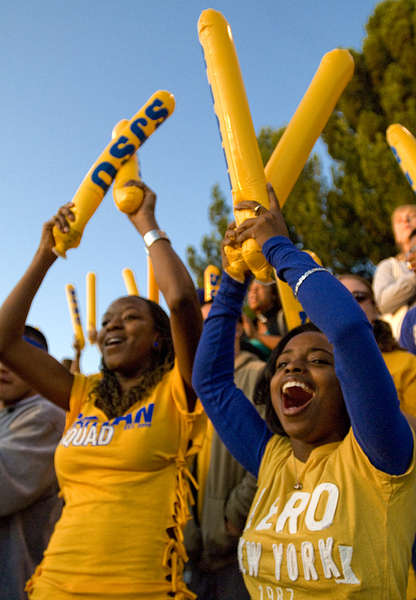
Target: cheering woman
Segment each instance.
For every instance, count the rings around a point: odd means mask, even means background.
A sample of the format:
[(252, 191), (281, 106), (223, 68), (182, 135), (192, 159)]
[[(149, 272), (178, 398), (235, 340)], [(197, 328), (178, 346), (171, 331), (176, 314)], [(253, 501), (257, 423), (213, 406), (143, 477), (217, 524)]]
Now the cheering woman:
[(370, 323), (349, 292), (329, 273), (291, 243), (273, 191), (269, 185), (270, 211), (248, 201), (240, 203), (239, 209), (255, 208), (258, 216), (227, 232), (225, 243), (237, 247), (248, 238), (255, 238), (280, 278), (289, 283), (313, 323), (290, 331), (273, 351), (257, 386), (257, 400), (265, 402), (267, 425), (233, 382), (233, 345), (235, 323), (240, 313), (249, 278), (244, 285), (225, 275), (204, 328), (194, 367), (194, 386), (216, 428), (236, 458), (258, 478), (258, 487), (239, 546), (239, 561), (251, 598), (261, 600), (298, 600), (317, 598), (399, 599), (405, 597), (406, 583), (416, 525), (416, 483), (413, 434), (400, 410), (395, 388), (375, 341)]
[(187, 460), (200, 447), (203, 430), (202, 411), (191, 388), (192, 363), (201, 328), (200, 310), (192, 281), (165, 234), (159, 230), (154, 213), (156, 195), (143, 184), (144, 199), (140, 209), (128, 217), (146, 242), (153, 264), (156, 280), (170, 310), (170, 320), (157, 304), (136, 296), (123, 297), (114, 301), (105, 312), (98, 341), (102, 357), (101, 374), (92, 376), (73, 375), (47, 353), (27, 343), (22, 337), (23, 327), (33, 298), (48, 270), (55, 260), (53, 230), (54, 224), (64, 233), (73, 217), (70, 204), (61, 208), (56, 216), (44, 225), (40, 245), (27, 271), (0, 309), (0, 359), (47, 398), (68, 411), (66, 431), (56, 453), (56, 470), (65, 505), (42, 561), (26, 587), (31, 600), (174, 599), (183, 600), (194, 597), (182, 581), (182, 568), (185, 556), (181, 529), (186, 519), (189, 499)]

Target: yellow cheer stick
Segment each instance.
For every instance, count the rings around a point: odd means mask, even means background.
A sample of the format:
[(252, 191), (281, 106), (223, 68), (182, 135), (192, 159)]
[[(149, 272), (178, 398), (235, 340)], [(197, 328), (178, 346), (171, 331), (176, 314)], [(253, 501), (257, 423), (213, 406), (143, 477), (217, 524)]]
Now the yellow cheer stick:
[[(113, 195), (114, 201), (117, 207), (121, 212), (129, 214), (135, 212), (141, 205), (143, 198), (143, 190), (133, 183), (141, 182), (140, 170), (137, 153), (135, 153), (121, 166), (116, 175), (113, 184)], [(122, 119), (114, 128), (112, 134), (113, 139), (118, 136), (123, 128), (128, 123), (128, 119)]]
[[(297, 326), (309, 321), (309, 320), (302, 306), (295, 296), (290, 286), (285, 282), (281, 280), (276, 276), (277, 285), (285, 319), (288, 330), (289, 331)], [(322, 263), (318, 256), (312, 251), (305, 251), (321, 266), (322, 266)]]
[(75, 338), (81, 351), (85, 345), (85, 340), (80, 317), (79, 305), (78, 304), (76, 292), (74, 286), (68, 283), (65, 287), (68, 306), (72, 323), (73, 330)]
[(159, 304), (159, 289), (155, 278), (154, 271), (150, 255), (147, 255), (147, 275), (148, 295), (148, 299), (153, 301)]
[(96, 277), (94, 272), (88, 272), (86, 276), (86, 285), (87, 307), (87, 337), (91, 345), (97, 341), (96, 316)]
[(387, 129), (386, 135), (388, 143), (401, 169), (405, 175), (413, 190), (416, 192), (416, 139), (405, 127), (399, 124), (392, 124)]
[(209, 302), (214, 299), (215, 295), (218, 291), (220, 286), (221, 280), (221, 272), (217, 266), (213, 265), (208, 265), (204, 272), (204, 298), (205, 302)]
[[(218, 119), (221, 138), (227, 162), (234, 206), (242, 200), (253, 200), (269, 209), (269, 203), (266, 188), (266, 180), (238, 60), (229, 24), (221, 13), (212, 9), (208, 9), (202, 12), (198, 22), (199, 39), (204, 52), (208, 80), (210, 84), (214, 101), (214, 109)], [(257, 242), (250, 238), (243, 243), (241, 252), (228, 246), (225, 249), (229, 263), (227, 270), (232, 277), (243, 281), (246, 264), (258, 280), (266, 283), (272, 281), (272, 269), (265, 259)], [(234, 211), (237, 225), (249, 218), (255, 216), (252, 210)]]
[(54, 252), (59, 256), (66, 257), (66, 249), (78, 247), (85, 226), (98, 207), (111, 184), (118, 170), (137, 150), (162, 122), (166, 120), (174, 110), (175, 102), (173, 95), (166, 91), (162, 90), (155, 93), (139, 111), (134, 115), (130, 121), (121, 128), (119, 137), (110, 142), (88, 172), (77, 191), (72, 201), (75, 206), (71, 209), (75, 217), (74, 221), (69, 222), (70, 231), (63, 234), (56, 226), (52, 229), (55, 240)]
[(343, 49), (334, 49), (324, 55), (318, 68), (308, 88), (265, 168), (266, 180), (272, 184), (281, 207), (283, 206), (302, 170), (314, 145), (325, 126), (339, 98), (352, 77), (354, 70), (354, 60), (350, 53)]
[(219, 268), (211, 264), (206, 267), (204, 271), (204, 298), (205, 302), (209, 302), (213, 300), (219, 288), (220, 284), (221, 273)]
[(128, 295), (135, 295), (139, 296), (139, 293), (134, 274), (132, 270), (128, 268), (124, 268), (122, 272), (122, 274), (124, 282), (127, 292)]
[(354, 60), (350, 53), (343, 49), (334, 49), (324, 55), (318, 68), (306, 92), (270, 158), (265, 168), (266, 180), (272, 184), (281, 207), (283, 206), (302, 170), (314, 145), (325, 126), (338, 100), (346, 86), (351, 79), (354, 71)]

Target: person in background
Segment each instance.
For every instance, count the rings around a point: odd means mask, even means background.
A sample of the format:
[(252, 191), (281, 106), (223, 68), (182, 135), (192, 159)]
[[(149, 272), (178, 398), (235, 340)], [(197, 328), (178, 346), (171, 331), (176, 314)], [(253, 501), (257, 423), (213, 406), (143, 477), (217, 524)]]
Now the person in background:
[(349, 290), (364, 312), (372, 325), (376, 340), (388, 368), (394, 380), (402, 411), (416, 417), (416, 356), (403, 349), (392, 335), (391, 326), (380, 318), (380, 314), (376, 305), (371, 285), (366, 279), (354, 274), (344, 274), (338, 276), (338, 280)]
[(247, 307), (255, 314), (255, 318), (251, 319), (248, 314), (243, 312), (242, 316), (245, 336), (243, 342), (248, 350), (247, 341), (252, 347), (252, 351), (258, 354), (262, 359), (266, 360), (273, 349), (287, 330), (276, 284), (264, 284), (254, 279), (248, 288), (247, 299)]
[[(0, 568), (0, 600), (23, 600), (27, 598), (24, 589), (27, 580), (41, 560), (54, 526), (61, 512), (62, 502), (58, 497), (58, 487), (54, 467), (54, 452), (64, 430), (65, 412), (35, 392), (31, 386), (2, 363), (0, 363)], [(43, 333), (27, 324), (24, 329), (24, 338), (26, 342), (47, 352), (47, 343)]]
[[(195, 459), (193, 473), (198, 484), (197, 499), (192, 509), (192, 517), (185, 527), (185, 545), (189, 559), (185, 572), (185, 577), (191, 591), (197, 594), (198, 600), (250, 600), (238, 565), (237, 554), (238, 539), (242, 532), (256, 489), (256, 479), (235, 460), (217, 434), (210, 421), (208, 421), (207, 433), (201, 450)], [(251, 399), (257, 379), (266, 364), (252, 353), (241, 349), (240, 340), (243, 333), (243, 326), (240, 318), (237, 327), (234, 346), (235, 350), (234, 376), (236, 385)], [(203, 302), (201, 310), (204, 320), (208, 317), (213, 302)]]
[(392, 215), (392, 225), (395, 241), (399, 251), (398, 256), (386, 258), (378, 264), (373, 279), (373, 288), (375, 300), (384, 320), (390, 323), (395, 338), (399, 340), (402, 321), (408, 309), (414, 305), (416, 301), (416, 248), (412, 238), (412, 233), (416, 228), (416, 204), (397, 206)]

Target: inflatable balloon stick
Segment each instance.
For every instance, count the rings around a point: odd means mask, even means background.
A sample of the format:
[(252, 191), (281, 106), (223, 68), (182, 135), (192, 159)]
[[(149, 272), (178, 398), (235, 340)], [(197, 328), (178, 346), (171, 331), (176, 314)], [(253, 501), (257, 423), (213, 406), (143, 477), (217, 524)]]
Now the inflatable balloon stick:
[(90, 344), (94, 344), (97, 340), (96, 319), (96, 277), (94, 272), (88, 272), (86, 278), (87, 311), (87, 336)]
[[(214, 109), (217, 116), (230, 179), (234, 206), (241, 200), (253, 200), (269, 209), (269, 203), (266, 188), (266, 181), (263, 167), (236, 52), (233, 41), (230, 27), (222, 14), (212, 9), (207, 9), (201, 13), (198, 24), (199, 39), (203, 48), (207, 70), (207, 75), (211, 88), (214, 101)], [(260, 248), (255, 240), (251, 239), (243, 243), (241, 254), (230, 247), (225, 248), (230, 265), (227, 269), (232, 276), (240, 280), (244, 278), (245, 262), (257, 279), (263, 282), (272, 281), (272, 270), (262, 254)], [(255, 216), (252, 210), (235, 211), (236, 224), (239, 225), (248, 218)]]
[(213, 300), (219, 288), (220, 284), (221, 273), (219, 268), (214, 265), (208, 265), (204, 271), (204, 301), (209, 302)]
[(139, 293), (135, 278), (132, 270), (128, 268), (124, 268), (122, 272), (122, 274), (125, 285), (127, 292), (128, 295), (135, 295), (139, 296)]
[(78, 344), (80, 350), (84, 349), (85, 344), (85, 340), (80, 317), (80, 312), (75, 289), (73, 285), (67, 284), (65, 288), (69, 310), (71, 318), (73, 328), (74, 336)]
[(147, 275), (148, 275), (147, 279), (148, 289), (148, 299), (153, 301), (159, 304), (159, 289), (155, 277), (152, 262), (150, 256), (151, 255), (147, 255)]
[(111, 141), (89, 170), (77, 191), (72, 201), (74, 203), (73, 212), (76, 220), (70, 222), (70, 231), (63, 234), (55, 225), (53, 232), (55, 242), (54, 253), (65, 258), (67, 250), (78, 246), (85, 226), (98, 207), (122, 164), (126, 162), (155, 130), (174, 110), (175, 103), (173, 95), (166, 91), (157, 91), (147, 102), (120, 130), (120, 134), (116, 139)]
[[(136, 211), (139, 207), (143, 199), (143, 190), (133, 183), (141, 181), (140, 171), (137, 153), (135, 153), (121, 166), (117, 173), (113, 183), (113, 196), (115, 204), (120, 211), (128, 214)], [(114, 127), (112, 135), (113, 139), (118, 136), (120, 131), (128, 122), (125, 118)]]
[(406, 128), (399, 124), (393, 124), (388, 127), (387, 132), (387, 140), (389, 145), (401, 168), (415, 193), (416, 191), (416, 139)]
[[(293, 293), (289, 285), (276, 277), (278, 290), (287, 327), (289, 331), (295, 327), (309, 321), (309, 320), (302, 306)], [(318, 264), (322, 266), (322, 263), (315, 253), (306, 250)]]
[(276, 147), (265, 168), (266, 180), (272, 184), (281, 207), (282, 207), (290, 193), (315, 143), (326, 124), (341, 94), (352, 77), (354, 70), (354, 61), (350, 53), (343, 49), (335, 49), (324, 55), (310, 85)]

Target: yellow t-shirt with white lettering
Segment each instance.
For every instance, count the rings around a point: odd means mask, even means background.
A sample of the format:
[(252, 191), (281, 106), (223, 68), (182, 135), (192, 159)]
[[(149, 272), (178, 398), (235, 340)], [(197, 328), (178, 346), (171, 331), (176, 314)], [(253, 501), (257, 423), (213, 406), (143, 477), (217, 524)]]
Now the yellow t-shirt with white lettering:
[(188, 413), (183, 382), (176, 364), (146, 399), (135, 404), (121, 417), (109, 420), (89, 397), (89, 391), (100, 375), (90, 376), (76, 375), (71, 396), (67, 429), (56, 451), (55, 466), (65, 505), (41, 564), (27, 586), (31, 600), (71, 598), (132, 598), (137, 599), (194, 598), (183, 583), (181, 575), (185, 552), (182, 542), (182, 527), (187, 518), (190, 489), (188, 483), (188, 457), (200, 448), (205, 426), (202, 408), (198, 401), (194, 413)]
[[(315, 448), (305, 464), (295, 458), (288, 438), (274, 435), (268, 443), (261, 465), (258, 480), (258, 488), (238, 549), (239, 561), (246, 585), (253, 600), (300, 600), (318, 598), (334, 600), (352, 598), (363, 600), (401, 600), (406, 597), (406, 585), (412, 546), (416, 530), (416, 473), (413, 460), (407, 472), (400, 476), (391, 476), (373, 467), (350, 431), (344, 440)], [(302, 483), (302, 489), (295, 489), (296, 482)]]

